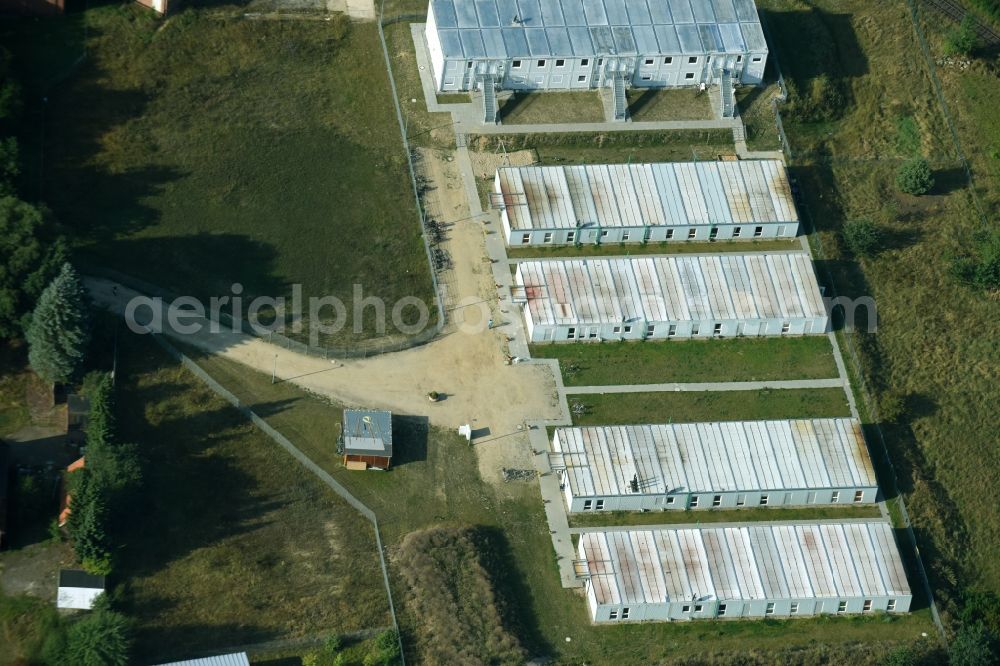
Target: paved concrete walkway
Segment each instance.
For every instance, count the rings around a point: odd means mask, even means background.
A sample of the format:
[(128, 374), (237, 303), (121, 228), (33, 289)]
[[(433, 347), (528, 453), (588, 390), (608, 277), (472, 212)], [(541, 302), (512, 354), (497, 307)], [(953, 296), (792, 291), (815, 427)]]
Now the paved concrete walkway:
[(576, 577), (573, 567), (573, 561), (576, 557), (572, 542), (572, 531), (569, 527), (567, 513), (558, 475), (553, 472), (549, 463), (549, 444), (545, 427), (540, 424), (533, 427), (529, 432), (534, 462), (539, 475), (539, 484), (545, 512), (551, 535), (562, 585), (565, 589), (582, 587), (583, 583)]
[(810, 389), (841, 388), (845, 385), (839, 377), (828, 379), (790, 380), (737, 382), (673, 383), (566, 387), (562, 390), (566, 394), (644, 393), (649, 392), (708, 392), (745, 391), (769, 389)]

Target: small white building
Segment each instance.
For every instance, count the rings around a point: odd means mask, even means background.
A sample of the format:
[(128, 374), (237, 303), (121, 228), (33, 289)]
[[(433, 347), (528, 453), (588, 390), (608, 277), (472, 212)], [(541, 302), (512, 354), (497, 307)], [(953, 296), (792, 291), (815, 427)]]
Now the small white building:
[(105, 577), (91, 574), (81, 570), (60, 570), (57, 594), (57, 608), (64, 609), (91, 610), (96, 599), (105, 592)]
[(519, 262), (511, 298), (523, 308), (529, 342), (642, 340), (818, 334), (826, 333), (829, 321), (809, 255), (798, 253), (777, 253), (689, 255), (580, 260), (536, 260)]
[(506, 242), (511, 246), (700, 241), (793, 238), (799, 233), (799, 220), (784, 165), (776, 159), (644, 164), (502, 167), (495, 175), (493, 205), (500, 209)]
[(889, 523), (879, 521), (786, 525), (761, 523), (727, 527), (646, 530), (628, 529), (585, 532), (579, 537), (577, 574), (586, 580), (585, 589), (592, 620), (597, 623), (684, 620), (712, 618), (730, 619), (775, 617), (790, 618), (827, 614), (908, 613), (913, 597)]
[(645, 510), (724, 509), (787, 506), (865, 504), (875, 503), (878, 492), (877, 481), (859, 421), (848, 418), (557, 428), (554, 434), (550, 458), (570, 512)]
[(759, 84), (763, 77), (768, 51), (754, 0), (529, 0), (430, 0), (425, 34), (438, 92), (481, 90), (485, 84), (508, 90), (584, 90), (609, 86), (613, 80), (640, 87), (681, 87), (715, 83), (723, 77), (746, 84)]

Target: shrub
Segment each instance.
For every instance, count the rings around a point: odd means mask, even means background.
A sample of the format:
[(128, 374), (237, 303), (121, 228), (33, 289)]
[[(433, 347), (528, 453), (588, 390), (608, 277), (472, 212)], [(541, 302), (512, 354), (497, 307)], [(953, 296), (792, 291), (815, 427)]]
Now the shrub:
[(906, 404), (905, 397), (897, 391), (889, 390), (880, 395), (877, 401), (879, 416), (883, 422), (894, 423), (901, 421), (906, 414)]
[(114, 611), (103, 609), (94, 611), (71, 626), (67, 634), (66, 651), (68, 662), (78, 666), (128, 666), (131, 643), (130, 625), (124, 616)]
[(896, 181), (897, 186), (902, 192), (913, 195), (920, 195), (925, 194), (931, 190), (934, 184), (933, 175), (929, 164), (924, 157), (915, 157), (901, 164), (897, 172)]
[(845, 223), (842, 233), (846, 244), (853, 253), (860, 256), (874, 256), (882, 247), (882, 235), (877, 225), (872, 220), (862, 219)]
[(945, 55), (952, 56), (963, 55), (967, 56), (972, 54), (978, 47), (978, 36), (976, 31), (977, 23), (973, 15), (967, 13), (963, 20), (959, 25), (952, 28), (946, 33), (944, 48)]
[(990, 636), (982, 624), (977, 623), (973, 625), (965, 625), (957, 633), (949, 647), (948, 660), (949, 666), (979, 666), (996, 663), (997, 655), (991, 645)]
[(958, 280), (973, 287), (986, 291), (1000, 291), (1000, 233), (996, 232), (979, 241), (978, 245), (972, 253), (952, 258), (951, 265), (951, 273)]

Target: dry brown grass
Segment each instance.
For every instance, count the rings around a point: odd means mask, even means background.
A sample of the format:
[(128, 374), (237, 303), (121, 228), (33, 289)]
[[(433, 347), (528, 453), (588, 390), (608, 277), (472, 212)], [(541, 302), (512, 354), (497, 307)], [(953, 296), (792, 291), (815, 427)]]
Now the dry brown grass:
[(420, 634), (413, 637), (425, 664), (522, 664), (526, 654), (517, 637), (505, 628), (503, 615), (505, 603), (495, 588), (496, 567), (504, 567), (502, 562), (490, 561), (496, 553), (496, 535), (485, 529), (437, 527), (410, 533), (403, 540), (394, 559), (405, 583), (409, 600), (409, 612), (417, 614), (422, 620)]

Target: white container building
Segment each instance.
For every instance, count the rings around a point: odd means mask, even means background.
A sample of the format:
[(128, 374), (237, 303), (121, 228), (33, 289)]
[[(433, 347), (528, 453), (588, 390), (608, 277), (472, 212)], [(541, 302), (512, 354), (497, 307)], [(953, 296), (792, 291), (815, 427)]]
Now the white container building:
[(780, 617), (805, 617), (826, 614), (908, 613), (913, 597), (890, 525), (884, 522), (862, 521), (838, 523), (781, 525), (762, 523), (723, 527), (644, 530), (608, 530), (583, 533), (579, 539), (577, 573), (587, 581), (585, 587), (591, 617), (594, 623)]
[(724, 78), (745, 84), (760, 84), (769, 54), (754, 0), (525, 0), (430, 0), (425, 34), (438, 92), (481, 90), (486, 86), (509, 90), (583, 90), (610, 86), (614, 80), (639, 87), (680, 87), (717, 83)]
[(877, 481), (859, 421), (848, 418), (561, 428), (555, 430), (550, 458), (570, 512), (713, 509), (815, 505), (871, 504), (877, 500)]
[(577, 260), (543, 260), (519, 262), (511, 298), (523, 307), (528, 340), (534, 343), (552, 341), (652, 340), (744, 336), (764, 336), (824, 334), (830, 322), (809, 256), (803, 253), (757, 253), (748, 255), (728, 254)]
[(504, 167), (495, 173), (493, 205), (500, 209), (506, 242), (511, 246), (700, 241), (737, 239), (741, 240), (791, 238), (799, 233), (799, 220), (785, 168), (779, 160), (745, 160), (737, 161), (604, 165)]

